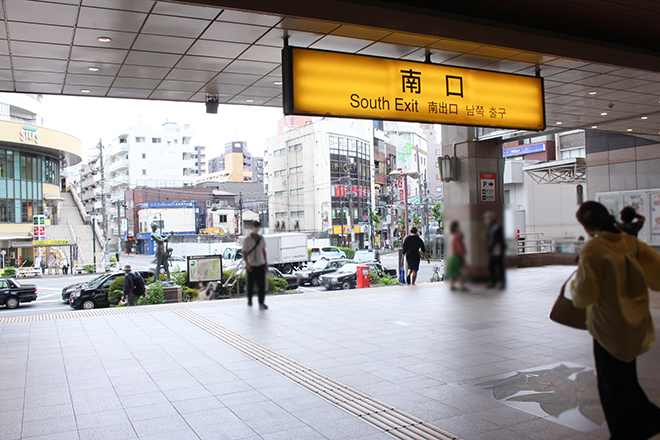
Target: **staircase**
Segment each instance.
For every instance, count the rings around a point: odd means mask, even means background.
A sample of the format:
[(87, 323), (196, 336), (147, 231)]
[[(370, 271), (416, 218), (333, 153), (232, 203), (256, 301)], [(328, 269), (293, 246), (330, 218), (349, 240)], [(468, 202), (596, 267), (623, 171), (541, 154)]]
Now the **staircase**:
[[(64, 200), (60, 203), (60, 220), (58, 225), (46, 226), (46, 240), (68, 240), (72, 243), (75, 242), (79, 248), (78, 257), (78, 265), (93, 264), (93, 239), (92, 226), (84, 221), (83, 216), (71, 193), (64, 191), (61, 195)], [(101, 241), (96, 239), (97, 262), (103, 261)]]

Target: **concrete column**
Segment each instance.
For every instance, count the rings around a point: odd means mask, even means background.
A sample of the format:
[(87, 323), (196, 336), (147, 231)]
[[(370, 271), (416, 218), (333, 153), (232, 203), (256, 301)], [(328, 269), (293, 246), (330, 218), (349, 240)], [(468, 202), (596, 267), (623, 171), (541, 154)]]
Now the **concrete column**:
[[(488, 277), (487, 228), (483, 218), (487, 211), (493, 212), (500, 223), (504, 225), (503, 200), (503, 174), (504, 162), (501, 143), (497, 141), (473, 141), (476, 137), (475, 129), (471, 128), (442, 126), (442, 154), (451, 156), (456, 155), (458, 168), (456, 181), (444, 183), (445, 221), (445, 259), (449, 254), (450, 224), (458, 220), (465, 235), (465, 241), (468, 254), (466, 258), (468, 267), (466, 271), (467, 278), (474, 280), (482, 280)], [(482, 202), (481, 174), (486, 173), (495, 175), (495, 203)]]

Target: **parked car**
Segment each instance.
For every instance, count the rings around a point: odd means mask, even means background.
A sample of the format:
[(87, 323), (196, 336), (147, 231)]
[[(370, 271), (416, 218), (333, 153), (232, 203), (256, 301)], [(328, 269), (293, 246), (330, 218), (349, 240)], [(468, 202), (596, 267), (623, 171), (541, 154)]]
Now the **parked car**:
[(360, 250), (356, 251), (352, 261), (359, 262), (380, 261), (380, 254), (378, 250), (368, 249), (370, 250)]
[(284, 274), (277, 268), (269, 267), (269, 273), (271, 277), (276, 278), (284, 279), (288, 283), (287, 290), (297, 289), (299, 287), (296, 275)]
[[(126, 274), (122, 271), (120, 272), (115, 272), (104, 277), (96, 278), (87, 284), (83, 284), (79, 289), (70, 292), (69, 304), (72, 308), (77, 309), (81, 308), (86, 310), (97, 308), (109, 307), (109, 303), (108, 296), (110, 285), (116, 278), (124, 276)], [(149, 278), (154, 276), (156, 272), (149, 270), (141, 270), (137, 271), (145, 281)]]
[(11, 309), (17, 308), (21, 303), (25, 303), (37, 300), (37, 287), (33, 285), (22, 285), (13, 279), (7, 278), (0, 278), (0, 304), (5, 305), (6, 308)]
[(362, 266), (361, 264), (351, 263), (345, 265), (336, 272), (325, 274), (320, 277), (320, 282), (326, 289), (330, 290), (338, 288), (346, 290), (347, 289), (355, 288), (357, 283), (357, 270), (358, 266)]
[(314, 262), (324, 258), (329, 260), (332, 259), (346, 258), (345, 252), (336, 247), (330, 246), (326, 246), (328, 247), (314, 248), (311, 249), (310, 260)]
[(324, 259), (320, 259), (313, 264), (309, 269), (296, 272), (296, 275), (299, 285), (311, 284), (312, 286), (316, 286), (320, 285), (320, 276), (335, 271), (352, 261), (345, 259), (330, 260)]
[(387, 269), (379, 262), (370, 261), (372, 262), (366, 262), (360, 265), (366, 265), (370, 268), (370, 272), (374, 272), (380, 277), (386, 274), (393, 277), (397, 277), (397, 269)]
[[(171, 256), (169, 263), (169, 267), (170, 273), (172, 273), (177, 270), (182, 272), (187, 271), (187, 260), (180, 256)], [(149, 263), (148, 269), (154, 273), (155, 273), (156, 269), (156, 260), (155, 258)], [(164, 272), (161, 268), (161, 273), (165, 273)]]
[(91, 280), (73, 284), (68, 286), (64, 287), (62, 291), (62, 298), (63, 302), (69, 303), (70, 296), (73, 291), (79, 290), (85, 285), (96, 282), (111, 275), (110, 274), (105, 273)]

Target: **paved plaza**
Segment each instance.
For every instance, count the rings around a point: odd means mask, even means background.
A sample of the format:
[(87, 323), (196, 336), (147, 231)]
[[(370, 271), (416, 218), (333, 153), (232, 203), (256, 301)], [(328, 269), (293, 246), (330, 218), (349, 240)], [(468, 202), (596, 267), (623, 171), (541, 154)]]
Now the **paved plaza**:
[[(433, 439), (461, 438), (467, 440), (609, 439), (598, 401), (589, 334), (552, 323), (547, 317), (560, 285), (572, 270), (569, 266), (512, 270), (509, 291), (498, 291), (475, 288), (466, 293), (450, 292), (446, 284), (434, 284), (268, 297), (269, 310), (247, 307), (243, 299), (3, 318), (0, 312), (0, 439), (23, 439), (104, 440), (143, 439), (311, 440)], [(660, 404), (660, 346), (638, 359), (641, 382), (653, 401)], [(654, 319), (660, 323), (660, 300), (655, 293), (652, 300)]]

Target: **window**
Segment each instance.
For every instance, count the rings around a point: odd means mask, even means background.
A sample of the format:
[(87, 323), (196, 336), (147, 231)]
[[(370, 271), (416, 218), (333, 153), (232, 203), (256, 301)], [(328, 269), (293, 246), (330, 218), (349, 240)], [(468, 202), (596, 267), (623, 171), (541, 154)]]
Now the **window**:
[(146, 175), (147, 174), (147, 170), (146, 169), (142, 169), (142, 175)]
[(289, 152), (291, 152), (300, 151), (302, 148), (302, 144), (296, 144), (288, 147)]
[(283, 147), (282, 149), (278, 149), (273, 151), (273, 155), (276, 156), (283, 155), (285, 154), (285, 150)]
[(119, 138), (119, 143), (127, 143), (127, 139), (125, 138)]
[(135, 142), (138, 143), (144, 143), (145, 141), (145, 137), (135, 137)]
[(298, 188), (296, 189), (290, 190), (290, 195), (300, 195), (304, 193), (304, 192), (303, 188)]
[(304, 217), (304, 211), (292, 211), (291, 213), (291, 217)]
[(286, 170), (284, 169), (280, 170), (278, 170), (274, 171), (273, 175), (276, 176), (281, 176), (286, 174)]
[(561, 159), (568, 159), (578, 157), (585, 158), (585, 134), (583, 130), (578, 132), (571, 132), (564, 134), (558, 136), (560, 153)]
[(440, 155), (442, 154), (441, 149), (436, 149), (435, 151), (435, 155), (439, 156)]
[(146, 159), (146, 153), (142, 153), (142, 155), (141, 153), (142, 159)]
[(296, 167), (290, 168), (290, 174), (294, 174), (301, 173), (303, 172), (303, 168), (302, 166), (298, 166)]
[(174, 144), (178, 144), (178, 139), (175, 139), (173, 140)]
[(219, 217), (219, 222), (222, 223), (227, 223), (227, 215), (225, 214), (217, 216)]
[(286, 195), (286, 191), (276, 191), (275, 193), (274, 191), (274, 196), (277, 197), (284, 197)]
[(152, 143), (161, 143), (161, 138), (152, 138)]
[(286, 218), (288, 217), (288, 213), (286, 212), (276, 212), (275, 215), (276, 218)]

